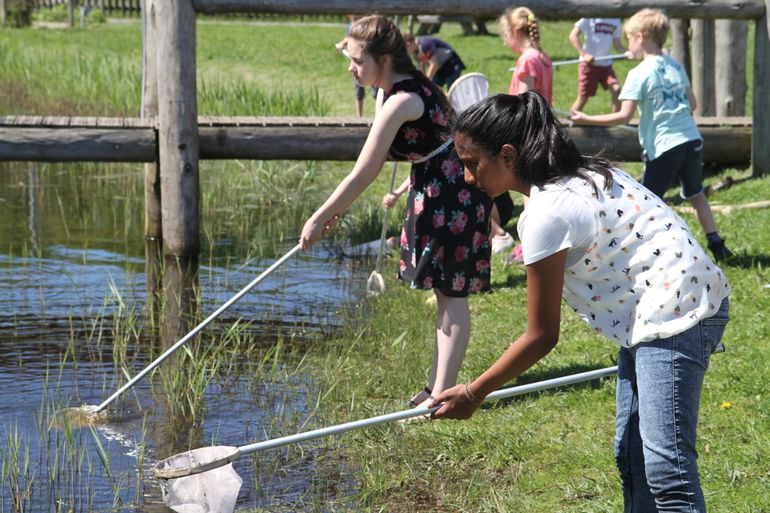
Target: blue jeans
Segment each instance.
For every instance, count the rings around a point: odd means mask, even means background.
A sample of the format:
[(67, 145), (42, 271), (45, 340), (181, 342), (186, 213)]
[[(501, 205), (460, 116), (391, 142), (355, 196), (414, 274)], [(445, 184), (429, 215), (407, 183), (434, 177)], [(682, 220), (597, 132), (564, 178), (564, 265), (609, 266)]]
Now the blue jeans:
[(717, 313), (683, 332), (668, 338), (641, 343), (631, 348), (621, 348), (619, 355), (616, 405), (617, 409), (615, 448), (616, 462), (621, 475), (624, 497), (624, 513), (682, 512), (693, 513), (706, 513), (706, 507), (698, 476), (696, 441), (699, 404), (704, 376), (708, 366), (710, 357), (721, 338), (728, 320), (729, 301), (725, 299)]

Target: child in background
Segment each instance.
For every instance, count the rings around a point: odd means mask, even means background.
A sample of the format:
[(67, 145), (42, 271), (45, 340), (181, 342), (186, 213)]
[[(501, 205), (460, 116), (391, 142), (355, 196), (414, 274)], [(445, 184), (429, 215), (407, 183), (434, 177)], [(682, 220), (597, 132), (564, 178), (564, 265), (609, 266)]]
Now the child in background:
[[(621, 23), (619, 18), (581, 18), (575, 25), (569, 35), (569, 40), (574, 48), (578, 51), (582, 61), (578, 65), (578, 90), (577, 97), (570, 110), (575, 111), (582, 110), (588, 99), (596, 94), (597, 87), (600, 83), (605, 90), (609, 90), (611, 97), (611, 111), (616, 112), (621, 108), (618, 98), (620, 91), (620, 84), (615, 75), (611, 59), (595, 59), (595, 57), (610, 55), (610, 50), (613, 45), (617, 52), (622, 54), (626, 52), (621, 41)], [(579, 40), (581, 32), (584, 36), (584, 41), (582, 47)]]
[[(364, 110), (364, 101), (366, 94), (366, 88), (359, 85), (355, 79), (353, 79), (354, 89), (354, 93), (356, 113), (358, 117), (362, 117)], [(361, 16), (352, 15), (348, 15), (348, 20), (345, 26), (345, 37), (343, 38), (334, 45), (339, 52), (346, 50), (349, 31), (352, 23), (356, 21)], [(376, 97), (376, 90), (371, 93)]]
[(533, 90), (539, 92), (551, 105), (552, 101), (553, 67), (551, 59), (542, 49), (540, 39), (538, 22), (533, 12), (525, 7), (509, 8), (498, 20), (501, 34), (506, 44), (516, 53), (520, 54), (513, 72), (508, 94), (514, 95)]
[(416, 59), (425, 75), (433, 81), (437, 86), (450, 88), (465, 69), (465, 65), (456, 51), (447, 43), (435, 37), (425, 36), (417, 38), (411, 35), (405, 35), (405, 40), (407, 51), (411, 57)]
[(550, 352), (559, 340), (563, 298), (594, 330), (619, 346), (617, 379), (615, 457), (622, 478), (625, 512), (707, 512), (698, 474), (696, 442), (700, 395), (710, 358), (720, 342), (728, 319), (730, 287), (723, 273), (697, 243), (682, 219), (663, 201), (604, 159), (582, 155), (541, 96), (530, 92), (517, 96), (499, 94), (476, 103), (461, 114), (455, 126), (455, 148), (465, 168), (466, 180), (493, 195), (511, 189), (531, 198), (518, 223), (526, 266), (528, 315), (524, 331), (494, 364), (473, 381), (446, 390), (432, 401), (436, 418), (468, 419), (488, 394), (527, 370)]
[(572, 112), (571, 119), (576, 123), (607, 126), (629, 123), (637, 107), (640, 113), (639, 139), (643, 149), (644, 173), (641, 184), (662, 198), (675, 176), (681, 184), (681, 197), (690, 201), (706, 234), (709, 248), (718, 262), (733, 255), (725, 245), (717, 230), (716, 224), (702, 185), (702, 165), (703, 141), (691, 112), (696, 106), (696, 100), (682, 65), (661, 51), (669, 30), (669, 20), (660, 10), (642, 9), (625, 22), (624, 31), (629, 44), (629, 51), (634, 59), (642, 59), (642, 63), (630, 71), (620, 95), (621, 109), (615, 113), (590, 116), (578, 111)]
[(470, 338), (471, 321), (468, 294), (490, 290), (489, 218), (492, 200), (475, 186), (464, 183), (461, 164), (455, 155), (451, 129), (452, 109), (443, 91), (415, 67), (407, 52), (402, 34), (394, 23), (381, 16), (367, 16), (352, 24), (347, 43), (350, 60), (349, 70), (360, 85), (380, 87), (379, 104), (370, 131), (353, 168), (329, 197), (305, 223), (300, 240), (303, 250), (312, 246), (330, 226), (330, 220), (338, 219), (370, 183), (378, 176), (387, 157), (412, 163), (406, 217), (403, 228), (399, 277), (413, 288), (432, 291), (436, 297), (437, 311), (434, 334), (432, 367), (425, 387), (411, 398), (412, 405), (423, 406), (430, 401), (431, 395), (454, 385)]

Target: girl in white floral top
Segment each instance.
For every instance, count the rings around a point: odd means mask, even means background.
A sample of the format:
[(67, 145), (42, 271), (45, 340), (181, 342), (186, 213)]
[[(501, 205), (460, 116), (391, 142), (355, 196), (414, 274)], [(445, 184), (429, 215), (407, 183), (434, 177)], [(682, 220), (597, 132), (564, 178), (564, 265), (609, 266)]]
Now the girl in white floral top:
[(706, 512), (698, 475), (695, 443), (700, 393), (709, 358), (721, 339), (727, 320), (729, 286), (724, 275), (695, 240), (686, 224), (658, 197), (603, 159), (582, 156), (539, 94), (530, 92), (516, 96), (496, 95), (466, 109), (455, 126), (455, 148), (464, 165), (466, 179), (493, 196), (512, 189), (529, 197), (529, 203), (518, 222), (527, 276), (528, 321), (524, 333), (513, 342), (499, 360), (473, 382), (452, 388), (437, 396), (432, 405), (441, 405), (434, 417), (469, 418), (485, 396), (531, 367), (553, 349), (558, 341), (562, 298), (597, 331), (619, 345), (615, 455), (622, 478), (626, 511)]

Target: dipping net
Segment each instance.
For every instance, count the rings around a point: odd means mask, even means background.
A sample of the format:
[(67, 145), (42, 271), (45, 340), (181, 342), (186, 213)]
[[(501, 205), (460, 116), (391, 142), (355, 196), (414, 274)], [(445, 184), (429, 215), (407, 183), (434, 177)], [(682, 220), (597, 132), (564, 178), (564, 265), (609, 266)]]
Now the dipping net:
[[(178, 513), (233, 513), (243, 479), (236, 473), (230, 461), (233, 456), (238, 454), (237, 448), (226, 446), (213, 446), (201, 448), (175, 455), (158, 463), (155, 468), (155, 474), (161, 478), (161, 488), (163, 499), (166, 505)], [(198, 473), (176, 478), (164, 476), (172, 476), (176, 473), (187, 474), (193, 469)]]
[(461, 113), (466, 109), (475, 103), (485, 98), (489, 95), (489, 83), (487, 77), (481, 73), (473, 72), (464, 75), (457, 79), (452, 85), (448, 92), (448, 98), (450, 103), (457, 114)]

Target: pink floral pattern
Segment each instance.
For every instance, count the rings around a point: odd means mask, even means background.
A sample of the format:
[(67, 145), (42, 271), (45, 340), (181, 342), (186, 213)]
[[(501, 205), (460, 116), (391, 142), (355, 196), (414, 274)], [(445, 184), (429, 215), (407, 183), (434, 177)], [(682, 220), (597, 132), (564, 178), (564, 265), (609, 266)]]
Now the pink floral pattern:
[[(490, 197), (475, 187), (464, 182), (462, 166), (454, 153), (454, 148), (451, 144), (425, 162), (411, 164), (411, 186), (402, 236), (402, 250), (398, 276), (416, 289), (437, 289), (447, 296), (463, 297), (472, 292), (482, 292), (489, 289), (490, 273), (489, 216), (492, 201)], [(414, 161), (434, 152), (451, 137), (451, 115), (438, 96), (414, 78), (396, 82), (388, 95), (407, 93), (418, 94), (425, 107), (422, 117), (401, 126), (390, 148), (390, 157), (397, 160)]]

